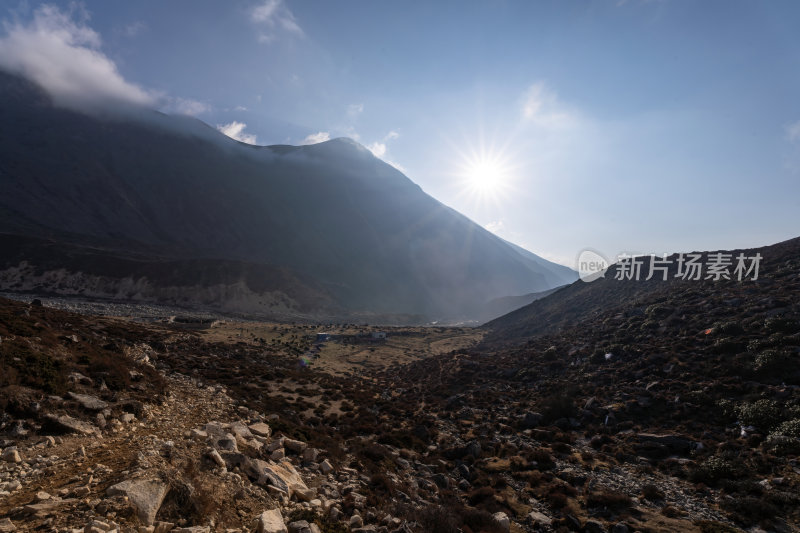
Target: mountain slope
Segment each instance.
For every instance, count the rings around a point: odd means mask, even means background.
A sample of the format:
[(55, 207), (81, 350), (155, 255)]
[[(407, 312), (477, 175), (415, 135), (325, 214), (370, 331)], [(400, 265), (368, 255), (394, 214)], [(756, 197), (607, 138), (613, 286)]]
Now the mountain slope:
[(232, 260), (284, 268), (312, 281), (346, 314), (422, 314), (431, 317), (468, 318), (492, 298), (546, 290), (558, 284), (550, 264), (533, 259), (432, 198), (397, 170), (372, 155), (365, 147), (345, 138), (314, 145), (257, 147), (235, 142), (195, 119), (172, 117), (144, 110), (128, 110), (122, 113), (81, 114), (53, 107), (46, 93), (23, 79), (0, 73), (0, 177), (4, 193), (0, 201), (0, 232), (89, 247), (92, 253), (138, 253), (158, 260), (185, 259)]
[(738, 254), (750, 257), (760, 254), (762, 258), (759, 267), (759, 280), (746, 279), (744, 281), (703, 279), (695, 281), (677, 278), (677, 255), (669, 256), (670, 264), (667, 281), (661, 281), (659, 272), (649, 281), (645, 279), (649, 272), (649, 258), (642, 258), (641, 279), (617, 279), (619, 264), (611, 265), (605, 276), (589, 283), (578, 281), (528, 305), (485, 324), (489, 332), (486, 338), (486, 344), (498, 346), (509, 346), (523, 343), (532, 337), (554, 333), (581, 325), (591, 325), (592, 321), (615, 312), (636, 312), (643, 315), (647, 306), (656, 304), (668, 298), (676, 291), (688, 291), (715, 298), (728, 293), (727, 299), (736, 302), (742, 291), (747, 295), (771, 283), (770, 275), (777, 271), (785, 270), (785, 264), (800, 255), (800, 237), (780, 243), (756, 249), (701, 253), (701, 263), (707, 264), (711, 257), (717, 253), (730, 254), (733, 264), (729, 270), (732, 274)]

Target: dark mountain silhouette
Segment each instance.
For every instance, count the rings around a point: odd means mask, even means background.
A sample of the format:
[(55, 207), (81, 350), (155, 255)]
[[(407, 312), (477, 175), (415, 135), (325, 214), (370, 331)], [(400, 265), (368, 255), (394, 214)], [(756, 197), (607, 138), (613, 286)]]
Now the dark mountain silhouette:
[[(430, 318), (467, 319), (477, 317), (485, 303), (494, 298), (546, 290), (576, 279), (575, 273), (507, 243), (424, 193), (414, 182), (351, 139), (337, 139), (310, 146), (249, 146), (228, 138), (198, 120), (135, 109), (79, 113), (54, 107), (45, 91), (23, 79), (0, 72), (0, 232), (30, 240), (11, 239), (21, 248), (5, 250), (3, 289), (60, 291), (59, 285), (75, 286), (81, 275), (92, 279), (97, 295), (151, 300), (186, 292), (186, 287), (217, 286), (226, 298), (248, 298), (247, 312), (274, 313), (277, 305), (287, 314), (318, 316), (423, 315)], [(38, 242), (73, 258), (71, 270), (48, 275), (59, 263), (32, 252)], [(20, 270), (23, 249), (37, 258), (39, 274), (31, 287), (29, 271)], [(185, 261), (212, 261), (203, 276), (176, 276), (190, 265)], [(277, 272), (292, 282), (280, 287), (255, 278), (273, 276)], [(238, 297), (223, 290), (239, 281)], [(151, 288), (136, 292), (143, 281)], [(126, 279), (125, 290), (120, 290), (119, 279)], [(227, 308), (236, 308), (236, 301), (227, 301)], [(124, 259), (104, 262), (100, 257)]]

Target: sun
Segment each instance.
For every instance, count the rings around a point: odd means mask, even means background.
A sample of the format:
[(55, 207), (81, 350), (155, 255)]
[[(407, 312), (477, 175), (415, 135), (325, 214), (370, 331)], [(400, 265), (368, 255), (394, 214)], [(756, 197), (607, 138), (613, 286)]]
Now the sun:
[(504, 168), (497, 160), (491, 159), (480, 159), (469, 164), (466, 169), (465, 176), (471, 189), (475, 192), (480, 193), (492, 193), (496, 191), (503, 186)]
[(499, 153), (491, 152), (485, 152), (464, 158), (461, 171), (462, 183), (466, 193), (481, 198), (496, 198), (506, 192), (509, 186), (511, 169), (507, 161)]

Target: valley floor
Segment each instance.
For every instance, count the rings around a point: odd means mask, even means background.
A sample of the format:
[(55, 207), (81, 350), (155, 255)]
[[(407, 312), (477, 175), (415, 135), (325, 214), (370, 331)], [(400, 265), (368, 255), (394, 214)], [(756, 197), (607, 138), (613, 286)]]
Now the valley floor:
[[(510, 353), (493, 360), (476, 348), (484, 332), (468, 328), (381, 328), (350, 325), (315, 326), (242, 322), (220, 319), (141, 325), (128, 320), (80, 315), (3, 299), (0, 320), (3, 371), (0, 479), (0, 531), (255, 531), (510, 532), (549, 531), (722, 531), (757, 530), (798, 531), (799, 468), (793, 455), (771, 467), (744, 475), (752, 498), (734, 498), (731, 486), (707, 478), (707, 484), (684, 473), (700, 464), (703, 453), (691, 450), (718, 437), (697, 438), (657, 426), (608, 424), (609, 407), (553, 377), (543, 366), (540, 379), (521, 378)], [(39, 379), (42, 369), (59, 371), (49, 381)], [(658, 386), (652, 386), (649, 401), (659, 403)], [(610, 411), (621, 417), (626, 408), (618, 404)], [(387, 339), (372, 339), (372, 332), (386, 332)], [(598, 382), (597, 394), (604, 394), (606, 383)], [(318, 332), (332, 335), (317, 343)]]

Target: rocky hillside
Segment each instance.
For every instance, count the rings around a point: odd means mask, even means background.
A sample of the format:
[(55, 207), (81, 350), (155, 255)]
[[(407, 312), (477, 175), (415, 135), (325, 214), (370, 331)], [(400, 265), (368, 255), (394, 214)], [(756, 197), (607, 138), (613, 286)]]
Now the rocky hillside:
[[(457, 350), (416, 354), (424, 328), (385, 328), (386, 339), (349, 334), (317, 342), (318, 326), (222, 324), (189, 327), (176, 321), (141, 326), (126, 320), (78, 315), (28, 303), (0, 301), (0, 400), (1, 404), (0, 527), (3, 531), (52, 529), (59, 531), (367, 531), (417, 533), (572, 531), (591, 532), (660, 531), (671, 532), (798, 531), (800, 524), (800, 239), (761, 249), (764, 260), (757, 280), (668, 283), (566, 325), (513, 346), (486, 338), (477, 346), (476, 330), (435, 327), (433, 337), (454, 344), (459, 334), (473, 340)], [(365, 353), (330, 373), (316, 360), (323, 354)], [(410, 335), (405, 356), (390, 339)], [(336, 349), (321, 349), (315, 342), (332, 343)], [(328, 324), (328, 331), (353, 328)]]
[[(82, 114), (54, 107), (44, 90), (22, 79), (0, 72), (0, 233), (30, 238), (5, 252), (18, 257), (42, 239), (47, 251), (54, 245), (69, 245), (69, 255), (85, 258), (59, 270), (51, 259), (44, 268), (41, 252), (4, 268), (4, 277), (16, 281), (20, 270), (29, 267), (48, 274), (31, 280), (44, 291), (66, 293), (76, 290), (70, 279), (87, 277), (98, 293), (126, 295), (127, 286), (140, 299), (169, 302), (170, 268), (151, 268), (139, 275), (118, 258), (156, 263), (185, 260), (216, 261), (210, 268), (233, 267), (206, 281), (232, 292), (220, 299), (225, 306), (276, 318), (286, 317), (271, 290), (260, 291), (275, 271), (292, 280), (283, 287), (290, 312), (301, 315), (373, 318), (382, 315), (425, 315), (430, 319), (474, 319), (489, 299), (544, 290), (575, 280), (575, 273), (509, 244), (424, 193), (414, 182), (351, 139), (337, 139), (310, 146), (252, 146), (233, 141), (200, 121), (143, 110)], [(90, 258), (106, 265), (104, 277), (86, 269)], [(309, 290), (321, 294), (314, 309), (305, 304)], [(172, 292), (188, 294), (194, 287), (176, 286)]]

